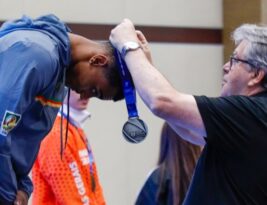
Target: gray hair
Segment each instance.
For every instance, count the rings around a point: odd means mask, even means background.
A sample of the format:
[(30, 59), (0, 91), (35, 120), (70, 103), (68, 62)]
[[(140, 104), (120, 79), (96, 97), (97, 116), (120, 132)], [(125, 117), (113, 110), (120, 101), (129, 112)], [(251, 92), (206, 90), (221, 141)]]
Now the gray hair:
[(245, 51), (245, 55), (246, 59), (254, 65), (255, 65), (255, 68), (264, 70), (265, 72), (265, 76), (262, 82), (263, 87), (267, 89), (267, 27), (265, 26), (260, 26), (253, 24), (243, 24), (234, 31), (232, 35), (232, 38), (236, 45), (240, 44), (243, 40), (247, 41), (249, 43), (248, 44)]

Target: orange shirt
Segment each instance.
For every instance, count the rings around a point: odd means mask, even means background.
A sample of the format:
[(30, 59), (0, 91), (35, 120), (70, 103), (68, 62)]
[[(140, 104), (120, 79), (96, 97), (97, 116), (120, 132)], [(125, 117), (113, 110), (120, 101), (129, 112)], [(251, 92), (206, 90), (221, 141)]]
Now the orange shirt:
[[(62, 159), (60, 155), (60, 117), (58, 116), (51, 131), (42, 142), (39, 153), (32, 170), (32, 175), (34, 187), (32, 204), (35, 205), (105, 205), (105, 202), (101, 186), (100, 185), (94, 160), (90, 148), (88, 149), (85, 135), (82, 129), (76, 127), (69, 123), (68, 140)], [(63, 119), (63, 127), (66, 128), (67, 119)], [(63, 133), (63, 139), (65, 136), (65, 129)], [(64, 140), (63, 145), (65, 142), (65, 138)], [(93, 192), (93, 187), (95, 188)]]

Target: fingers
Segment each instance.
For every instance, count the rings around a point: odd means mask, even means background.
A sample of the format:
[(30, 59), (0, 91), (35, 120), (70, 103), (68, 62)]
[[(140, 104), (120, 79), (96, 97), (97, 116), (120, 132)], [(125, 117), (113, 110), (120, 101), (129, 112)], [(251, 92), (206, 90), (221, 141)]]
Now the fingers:
[(138, 36), (139, 43), (141, 46), (143, 50), (149, 50), (148, 42), (147, 41), (144, 35), (140, 30), (136, 30), (137, 38)]
[(113, 46), (120, 50), (121, 52), (121, 49), (124, 43), (128, 41), (138, 41), (138, 38), (135, 32), (135, 28), (132, 22), (128, 19), (125, 19), (113, 29), (112, 30), (109, 39)]
[(128, 23), (133, 25), (132, 21), (130, 19), (126, 18), (124, 19), (123, 19), (122, 23)]
[(148, 43), (144, 35), (140, 30), (136, 30), (136, 33), (138, 38), (140, 42), (140, 43), (145, 45), (148, 44)]
[(125, 34), (129, 33), (133, 31), (135, 31), (135, 29), (133, 23), (128, 19), (122, 19), (124, 20), (113, 29), (112, 28), (110, 38), (114, 38), (115, 37), (119, 34)]
[(14, 205), (27, 205), (28, 203), (28, 196), (24, 191), (18, 190), (16, 197), (16, 200), (14, 201)]
[(123, 21), (113, 29), (112, 30), (109, 39), (113, 46), (119, 50), (120, 51), (121, 51), (124, 44), (126, 42), (130, 41), (139, 42), (139, 43), (145, 54), (149, 62), (152, 64), (152, 59), (150, 50), (148, 44), (147, 40), (142, 32), (138, 30), (136, 31), (133, 23), (128, 19), (123, 19)]
[(140, 30), (136, 30), (136, 34), (138, 38), (139, 42), (139, 43), (141, 46), (141, 47), (143, 50), (148, 60), (151, 64), (153, 64), (152, 62), (152, 58), (150, 50), (148, 44), (148, 42), (144, 35)]

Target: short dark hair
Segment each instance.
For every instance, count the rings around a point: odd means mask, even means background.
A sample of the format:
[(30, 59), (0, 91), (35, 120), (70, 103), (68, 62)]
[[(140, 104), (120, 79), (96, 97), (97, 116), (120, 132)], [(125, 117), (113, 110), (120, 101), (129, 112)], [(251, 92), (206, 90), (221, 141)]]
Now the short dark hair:
[(108, 65), (109, 69), (105, 69), (105, 75), (108, 81), (111, 86), (117, 89), (117, 93), (116, 94), (113, 98), (113, 101), (118, 101), (123, 99), (124, 97), (122, 81), (120, 76), (118, 64), (116, 61), (115, 54), (115, 50), (111, 43), (108, 41), (104, 41), (106, 42), (102, 42), (108, 52), (109, 58), (109, 63)]

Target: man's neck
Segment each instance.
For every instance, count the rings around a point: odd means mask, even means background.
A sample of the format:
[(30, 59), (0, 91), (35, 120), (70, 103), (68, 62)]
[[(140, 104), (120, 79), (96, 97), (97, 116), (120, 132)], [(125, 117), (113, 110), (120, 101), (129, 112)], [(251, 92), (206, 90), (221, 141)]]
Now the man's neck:
[(89, 59), (96, 51), (99, 47), (97, 43), (91, 40), (76, 34), (69, 33), (70, 42), (71, 46), (71, 58), (73, 63), (87, 59)]
[(252, 96), (262, 92), (266, 90), (262, 87), (260, 86), (259, 86), (251, 90), (250, 90), (245, 94), (248, 96)]

